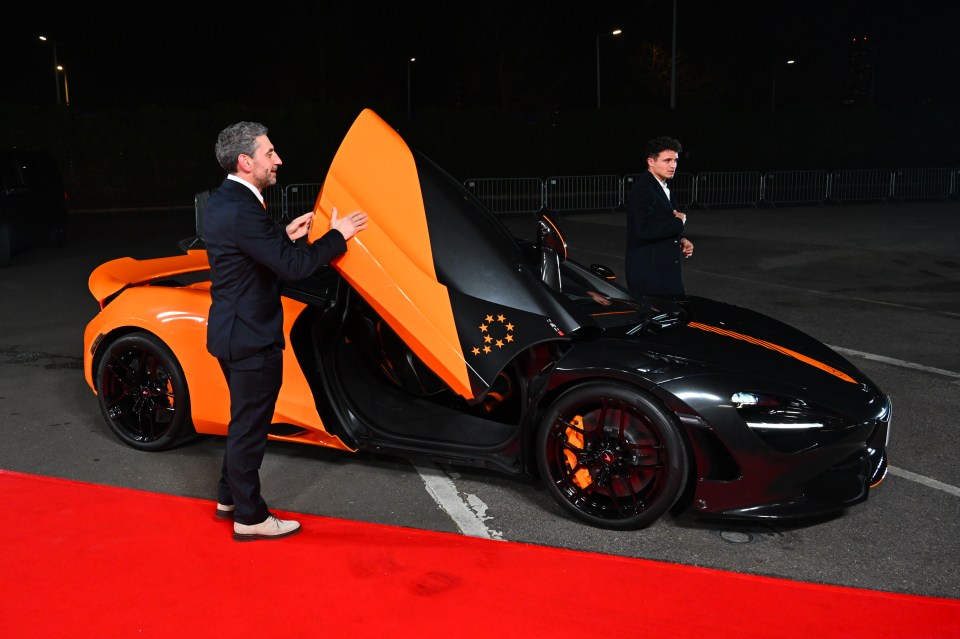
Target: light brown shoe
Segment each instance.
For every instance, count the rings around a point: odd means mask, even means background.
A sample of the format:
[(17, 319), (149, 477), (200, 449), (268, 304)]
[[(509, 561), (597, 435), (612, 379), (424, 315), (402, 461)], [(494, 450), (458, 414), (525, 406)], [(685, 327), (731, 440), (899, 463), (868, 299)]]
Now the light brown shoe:
[(218, 503), (216, 509), (215, 514), (217, 518), (226, 519), (233, 519), (235, 510), (235, 506)]
[(235, 521), (233, 539), (237, 541), (269, 540), (281, 538), (297, 534), (302, 530), (299, 522), (290, 520), (284, 521), (270, 514), (265, 521), (254, 525), (246, 525)]

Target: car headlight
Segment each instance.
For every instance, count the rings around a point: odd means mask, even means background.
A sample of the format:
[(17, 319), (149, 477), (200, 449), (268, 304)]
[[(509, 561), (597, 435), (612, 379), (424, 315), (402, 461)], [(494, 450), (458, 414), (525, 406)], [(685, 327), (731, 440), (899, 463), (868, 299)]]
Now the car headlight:
[(814, 406), (800, 399), (753, 392), (738, 392), (731, 395), (731, 401), (746, 425), (766, 443), (772, 447), (783, 452), (798, 452), (816, 447), (831, 439), (848, 425), (842, 418), (825, 409)]

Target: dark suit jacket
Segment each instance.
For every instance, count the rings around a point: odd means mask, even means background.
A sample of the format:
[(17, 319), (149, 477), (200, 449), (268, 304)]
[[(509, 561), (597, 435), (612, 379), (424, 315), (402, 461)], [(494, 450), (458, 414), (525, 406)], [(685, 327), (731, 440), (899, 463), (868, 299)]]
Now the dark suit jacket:
[(208, 318), (207, 347), (209, 352), (220, 359), (233, 360), (243, 359), (274, 345), (284, 348), (280, 294), (280, 279), (291, 281), (305, 278), (346, 251), (346, 243), (340, 231), (331, 230), (311, 246), (296, 247), (286, 235), (285, 231), (272, 222), (256, 196), (246, 186), (226, 178), (219, 188), (211, 195), (204, 208), (202, 222), (203, 236), (210, 264), (212, 302)]
[(683, 222), (672, 214), (676, 204), (669, 200), (655, 177), (648, 170), (638, 178), (627, 199), (627, 231), (625, 261), (627, 287), (639, 294), (667, 296), (684, 296), (680, 263), (682, 256), (679, 240), (683, 231)]

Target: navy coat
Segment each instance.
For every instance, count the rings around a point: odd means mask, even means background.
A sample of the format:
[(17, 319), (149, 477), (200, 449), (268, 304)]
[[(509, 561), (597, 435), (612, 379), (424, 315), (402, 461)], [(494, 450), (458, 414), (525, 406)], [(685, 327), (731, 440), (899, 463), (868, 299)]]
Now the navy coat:
[(680, 262), (683, 258), (680, 241), (684, 223), (672, 214), (676, 207), (674, 202), (668, 199), (661, 186), (651, 172), (645, 171), (637, 180), (627, 199), (627, 230), (625, 264), (627, 286), (634, 292), (645, 295), (670, 296), (684, 296)]
[(203, 237), (210, 262), (212, 302), (208, 318), (207, 349), (212, 355), (225, 360), (243, 359), (272, 346), (284, 347), (282, 307), (280, 301), (280, 280), (293, 281), (307, 277), (346, 251), (346, 243), (342, 234), (335, 230), (329, 231), (314, 244), (300, 247), (291, 242), (284, 231), (272, 221), (255, 195), (249, 188), (233, 180), (225, 179), (208, 200), (204, 208), (202, 222)]

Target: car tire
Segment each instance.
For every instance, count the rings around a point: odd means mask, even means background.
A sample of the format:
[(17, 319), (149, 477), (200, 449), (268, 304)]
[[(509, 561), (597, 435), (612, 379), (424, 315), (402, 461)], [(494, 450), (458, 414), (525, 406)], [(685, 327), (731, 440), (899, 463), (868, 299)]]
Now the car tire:
[(672, 416), (651, 398), (636, 389), (617, 383), (591, 382), (571, 388), (559, 396), (547, 409), (539, 426), (536, 439), (536, 457), (541, 479), (551, 494), (568, 513), (594, 526), (622, 530), (633, 530), (648, 526), (670, 509), (679, 497), (686, 483), (688, 463), (684, 440)]
[(96, 389), (102, 414), (115, 435), (126, 444), (138, 450), (151, 451), (166, 450), (196, 435), (191, 422), (189, 393), (184, 374), (171, 350), (154, 335), (144, 332), (135, 332), (120, 337), (108, 345), (100, 358), (96, 373)]

